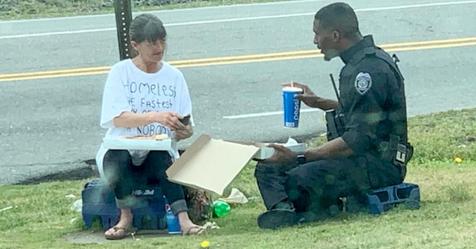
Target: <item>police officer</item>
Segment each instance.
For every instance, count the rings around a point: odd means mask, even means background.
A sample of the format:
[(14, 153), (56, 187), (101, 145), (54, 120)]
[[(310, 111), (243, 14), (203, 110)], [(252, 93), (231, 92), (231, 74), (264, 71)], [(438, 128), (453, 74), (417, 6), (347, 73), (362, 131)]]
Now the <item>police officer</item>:
[(334, 3), (320, 9), (315, 15), (313, 30), (315, 34), (314, 41), (327, 62), (338, 55), (345, 64), (340, 73), (339, 82), (340, 98), (336, 101), (318, 97), (305, 84), (293, 83), (304, 90), (300, 98), (306, 105), (328, 111), (335, 108), (343, 123), (342, 132), (317, 148), (311, 148), (301, 154), (297, 154), (282, 146), (272, 145), (276, 152), (271, 158), (258, 163), (255, 174), (259, 188), (267, 210), (258, 217), (258, 225), (262, 228), (274, 228), (293, 225), (303, 222), (316, 220), (329, 215), (330, 210), (337, 210), (339, 197), (351, 196), (362, 197), (369, 189), (398, 184), (403, 181), (405, 174), (405, 166), (411, 154), (410, 147), (407, 143), (407, 120), (403, 78), (396, 64), (386, 52), (375, 46), (372, 36), (362, 36), (359, 30), (358, 21), (354, 11), (347, 3)]

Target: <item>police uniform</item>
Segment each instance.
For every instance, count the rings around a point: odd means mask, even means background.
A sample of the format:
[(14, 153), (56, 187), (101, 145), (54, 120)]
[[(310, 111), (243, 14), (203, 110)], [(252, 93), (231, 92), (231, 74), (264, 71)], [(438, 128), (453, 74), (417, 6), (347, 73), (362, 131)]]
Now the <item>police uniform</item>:
[(331, 159), (312, 161), (302, 164), (296, 163), (289, 165), (275, 165), (263, 163), (258, 163), (255, 173), (260, 191), (267, 209), (273, 209), (275, 205), (283, 201), (293, 202), (296, 212), (323, 211), (336, 204), (339, 197), (350, 196), (358, 196), (372, 188), (376, 188), (401, 183), (405, 175), (405, 165), (409, 156), (403, 152), (404, 161), (399, 163), (395, 161), (395, 149), (399, 145), (407, 145), (407, 123), (406, 108), (403, 78), (398, 68), (392, 59), (386, 52), (375, 46), (372, 36), (365, 36), (363, 39), (340, 55), (345, 65), (341, 70), (339, 82), (340, 102), (337, 113), (343, 114), (345, 128), (340, 136), (352, 150), (354, 154), (348, 158)]

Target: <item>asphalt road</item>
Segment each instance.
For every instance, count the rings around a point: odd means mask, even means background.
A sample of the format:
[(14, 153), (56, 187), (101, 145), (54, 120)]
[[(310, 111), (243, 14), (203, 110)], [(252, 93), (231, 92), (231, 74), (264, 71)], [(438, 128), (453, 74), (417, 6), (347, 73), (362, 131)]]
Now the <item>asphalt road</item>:
[[(0, 184), (16, 183), (25, 179), (83, 166), (83, 161), (94, 157), (105, 131), (99, 127), (101, 96), (106, 74), (100, 74), (1, 81), (1, 77), (8, 74), (109, 66), (118, 60), (114, 15), (100, 15), (63, 18), (11, 21), (0, 22), (0, 44), (2, 59), (0, 66), (0, 105), (3, 114), (0, 118)], [(362, 32), (373, 35), (378, 44), (405, 44), (411, 48), (397, 53), (401, 60), (400, 66), (406, 78), (408, 113), (414, 115), (457, 109), (476, 107), (474, 80), (476, 76), (475, 68), (476, 42), (459, 45), (449, 40), (446, 48), (428, 46), (422, 49), (407, 43), (476, 37), (476, 1), (349, 1), (357, 11)], [(302, 112), (301, 128), (288, 130), (282, 126), (280, 84), (292, 80), (309, 84), (320, 95), (331, 98), (334, 94), (327, 74), (332, 73), (337, 75), (342, 64), (340, 60), (325, 62), (320, 58), (297, 58), (290, 60), (265, 61), (260, 59), (246, 63), (210, 65), (181, 68), (188, 82), (192, 97), (195, 121), (195, 136), (205, 132), (217, 138), (247, 141), (277, 141), (289, 136), (305, 136), (323, 131), (323, 115), (319, 112)], [(166, 59), (170, 61), (201, 59), (228, 56), (253, 55), (314, 49), (312, 27), (313, 13), (330, 1), (292, 1), (267, 4), (176, 10), (155, 12), (167, 26), (169, 44)], [(184, 146), (193, 141), (195, 137), (185, 142)]]

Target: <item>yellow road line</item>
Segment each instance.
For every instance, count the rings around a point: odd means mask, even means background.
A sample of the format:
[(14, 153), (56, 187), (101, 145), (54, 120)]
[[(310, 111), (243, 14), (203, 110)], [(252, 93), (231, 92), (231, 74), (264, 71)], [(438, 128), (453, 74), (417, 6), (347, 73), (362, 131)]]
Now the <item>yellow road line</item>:
[[(240, 64), (260, 62), (288, 60), (322, 57), (322, 55), (315, 49), (313, 50), (293, 51), (285, 52), (249, 55), (235, 56), (219, 57), (200, 59), (183, 60), (171, 61), (170, 63), (178, 68), (201, 67), (206, 66), (221, 65)], [(110, 69), (110, 67), (91, 67), (89, 68), (82, 68), (58, 70), (45, 71), (21, 73), (0, 74), (0, 82), (53, 78), (64, 77), (84, 76), (106, 74)], [(403, 51), (409, 51), (431, 49), (467, 46), (476, 46), (476, 37), (465, 38), (440, 40), (399, 43), (381, 45), (381, 47), (390, 52)]]

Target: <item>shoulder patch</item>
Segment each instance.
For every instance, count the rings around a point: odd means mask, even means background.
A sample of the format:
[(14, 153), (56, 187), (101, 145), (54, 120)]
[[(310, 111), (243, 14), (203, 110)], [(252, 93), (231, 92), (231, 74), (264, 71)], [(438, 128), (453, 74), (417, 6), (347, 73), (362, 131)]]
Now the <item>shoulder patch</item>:
[(371, 88), (372, 84), (372, 79), (369, 73), (360, 72), (356, 77), (356, 78), (354, 83), (356, 91), (360, 94), (363, 95)]

